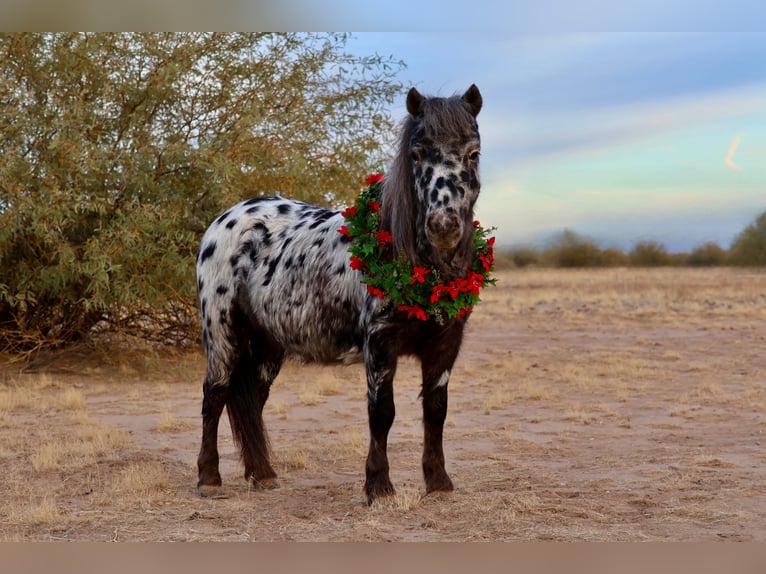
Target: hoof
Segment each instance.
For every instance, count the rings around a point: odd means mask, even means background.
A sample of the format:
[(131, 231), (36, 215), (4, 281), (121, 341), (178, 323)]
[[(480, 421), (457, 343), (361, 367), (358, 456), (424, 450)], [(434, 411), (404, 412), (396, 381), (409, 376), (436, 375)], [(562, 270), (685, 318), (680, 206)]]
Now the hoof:
[(427, 482), (426, 487), (426, 494), (436, 493), (441, 492), (452, 492), (454, 488), (453, 484), (450, 478), (446, 474), (438, 479), (433, 479)]
[(259, 479), (252, 478), (249, 482), (251, 489), (260, 491), (263, 490), (274, 490), (280, 488), (280, 484), (278, 480), (274, 477)]
[(365, 492), (368, 506), (371, 506), (374, 501), (383, 498), (393, 496), (395, 495), (395, 490), (390, 480), (386, 479), (385, 481), (379, 481), (375, 483), (365, 485)]
[(198, 493), (201, 498), (217, 499), (221, 499), (228, 498), (228, 495), (224, 494), (220, 486), (214, 485), (199, 485), (197, 488)]

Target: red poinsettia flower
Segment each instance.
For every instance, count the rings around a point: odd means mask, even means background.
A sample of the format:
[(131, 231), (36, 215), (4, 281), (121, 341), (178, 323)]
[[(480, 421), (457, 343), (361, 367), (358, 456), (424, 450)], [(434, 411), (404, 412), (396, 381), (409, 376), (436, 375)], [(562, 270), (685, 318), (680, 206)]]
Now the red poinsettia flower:
[(478, 220), (474, 220), (473, 222), (473, 226), (474, 228), (478, 228), (480, 226), (480, 222)]
[(380, 207), (380, 203), (377, 201), (368, 201), (368, 206), (371, 210), (375, 212), (379, 211)]
[(425, 312), (419, 305), (415, 304), (416, 305), (401, 305), (396, 309), (401, 312), (407, 312), (407, 318), (409, 319), (414, 316), (418, 319), (426, 321), (428, 318)]
[(353, 255), (350, 259), (350, 267), (355, 270), (361, 270), (365, 269), (366, 265), (366, 264), (361, 258), (354, 256)]
[(491, 251), (486, 255), (480, 255), (478, 256), (482, 264), (482, 266), (486, 272), (490, 272), (494, 263), (494, 259)]
[(365, 182), (366, 185), (371, 185), (375, 183), (379, 183), (383, 181), (384, 177), (383, 174), (379, 173), (373, 173), (375, 174), (370, 174), (366, 177)]
[(347, 207), (343, 212), (342, 210), (341, 215), (346, 219), (349, 215), (353, 216), (357, 214), (357, 209), (354, 207)]
[(429, 273), (431, 269), (420, 267), (414, 266), (412, 272), (412, 276), (409, 282), (410, 286), (411, 285), (417, 282), (418, 283), (425, 283), (425, 275)]
[(380, 230), (376, 236), (376, 239), (382, 248), (388, 243), (391, 243), (393, 239), (390, 233), (385, 230)]
[(344, 225), (338, 229), (337, 232), (345, 236), (350, 239), (351, 239), (350, 233), (347, 226), (345, 225)]
[(384, 294), (380, 289), (367, 285), (367, 290), (370, 295), (376, 296), (380, 298), (380, 299), (384, 299)]
[(460, 319), (461, 318), (465, 315), (472, 312), (472, 308), (470, 307), (465, 307), (460, 310), (455, 317), (456, 319)]

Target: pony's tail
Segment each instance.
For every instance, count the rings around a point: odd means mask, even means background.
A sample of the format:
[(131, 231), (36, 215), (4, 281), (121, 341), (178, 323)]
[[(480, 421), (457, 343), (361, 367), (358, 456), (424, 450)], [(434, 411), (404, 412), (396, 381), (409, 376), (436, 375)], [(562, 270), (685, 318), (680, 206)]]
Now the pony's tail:
[(258, 374), (261, 370), (250, 354), (246, 353), (238, 360), (230, 378), (229, 393), (227, 403), (227, 411), (235, 444), (240, 448), (242, 461), (245, 468), (245, 479), (257, 482), (277, 476), (269, 462), (270, 445), (262, 417), (263, 408), (269, 393), (270, 381), (261, 380)]

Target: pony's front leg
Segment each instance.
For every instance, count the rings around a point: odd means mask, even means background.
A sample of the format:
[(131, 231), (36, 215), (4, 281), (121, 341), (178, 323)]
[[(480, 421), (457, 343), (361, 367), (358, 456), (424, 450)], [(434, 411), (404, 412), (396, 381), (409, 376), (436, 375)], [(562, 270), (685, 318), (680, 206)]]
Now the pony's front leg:
[(445, 469), (445, 460), (443, 450), (443, 428), (447, 413), (448, 399), (448, 382), (450, 374), (450, 370), (443, 370), (430, 376), (424, 376), (423, 403), (424, 446), (422, 460), (422, 465), (427, 493), (435, 491), (453, 491), (453, 484)]
[(442, 344), (436, 344), (420, 357), (423, 381), (422, 396), (424, 435), (424, 443), (422, 465), (427, 493), (438, 491), (453, 491), (453, 484), (445, 469), (445, 459), (443, 451), (443, 431), (448, 405), (448, 385), (452, 368), (457, 357), (462, 337), (462, 323), (458, 323), (443, 339)]
[(369, 505), (377, 498), (392, 495), (395, 491), (389, 477), (389, 465), (387, 455), (387, 444), (388, 434), (395, 417), (395, 410), (393, 390), (393, 383), (397, 362), (397, 352), (379, 335), (368, 337), (365, 347), (365, 361), (368, 390), (368, 411), (370, 435), (369, 449), (366, 464), (365, 494)]

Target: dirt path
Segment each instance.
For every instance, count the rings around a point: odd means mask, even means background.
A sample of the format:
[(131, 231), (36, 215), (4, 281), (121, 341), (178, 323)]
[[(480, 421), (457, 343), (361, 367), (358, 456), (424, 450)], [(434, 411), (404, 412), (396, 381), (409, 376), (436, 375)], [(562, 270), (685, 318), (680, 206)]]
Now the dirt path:
[(225, 499), (203, 500), (194, 491), (204, 357), (198, 354), (162, 358), (148, 354), (144, 361), (73, 367), (64, 360), (48, 371), (20, 373), (9, 367), (0, 373), (0, 459), (7, 470), (8, 483), (0, 495), (4, 540), (499, 540), (766, 540), (766, 450), (763, 440), (766, 397), (766, 275), (731, 270), (610, 271), (589, 272), (531, 271), (504, 273), (472, 317), (466, 342), (450, 385), (450, 407), (445, 437), (446, 464), (456, 486), (455, 493), (424, 497), (420, 468), (421, 430), (417, 363), (403, 359), (395, 382), (397, 417), (388, 445), (397, 497), (366, 507), (362, 491), (367, 435), (363, 368), (287, 365), (276, 381), (265, 413), (281, 487), (267, 492), (249, 492), (225, 421), (220, 436)]

